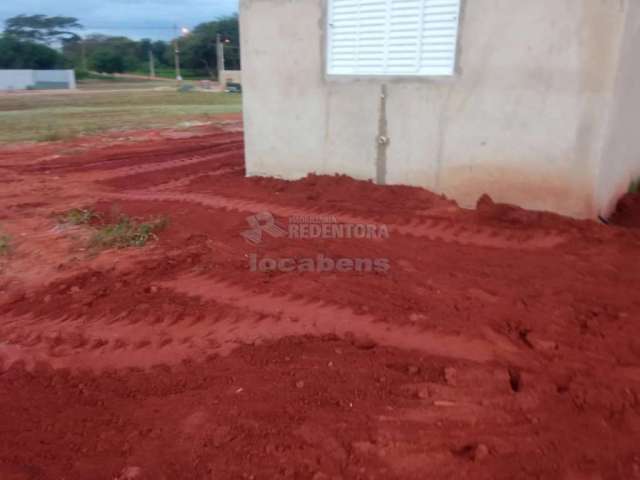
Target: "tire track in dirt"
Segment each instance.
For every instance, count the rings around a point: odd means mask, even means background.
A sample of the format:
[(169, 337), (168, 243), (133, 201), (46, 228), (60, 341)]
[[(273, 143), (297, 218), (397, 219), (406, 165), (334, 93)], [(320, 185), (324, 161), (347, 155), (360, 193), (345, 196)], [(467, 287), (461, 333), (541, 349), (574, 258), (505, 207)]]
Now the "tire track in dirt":
[[(388, 227), (391, 234), (395, 233), (409, 236), (425, 238), (432, 241), (493, 248), (526, 250), (549, 249), (565, 243), (568, 239), (565, 235), (552, 231), (514, 232), (486, 226), (472, 226), (445, 219), (429, 219), (424, 221), (416, 220), (408, 224), (389, 224)], [(343, 212), (326, 211), (322, 209), (306, 209), (207, 194), (189, 193), (160, 193), (145, 191), (126, 193), (109, 193), (104, 195), (115, 199), (166, 202), (191, 203), (211, 208), (218, 208), (250, 214), (266, 211), (280, 217), (303, 216), (332, 216), (342, 223), (357, 224), (376, 224), (376, 219), (351, 215)]]
[(7, 315), (0, 324), (0, 370), (6, 370), (17, 362), (24, 362), (26, 368), (32, 369), (40, 362), (57, 369), (63, 368), (93, 370), (128, 368), (150, 368), (155, 365), (174, 365), (186, 360), (200, 361), (213, 354), (227, 355), (239, 346), (294, 336), (314, 335), (318, 336), (333, 335), (353, 341), (356, 346), (370, 348), (379, 345), (415, 350), (426, 354), (481, 363), (504, 359), (516, 365), (523, 362), (523, 353), (506, 340), (496, 341), (496, 334), (473, 338), (384, 323), (369, 315), (356, 314), (350, 309), (327, 303), (251, 291), (212, 277), (189, 275), (175, 280), (158, 283), (178, 294), (211, 302), (206, 312), (178, 317), (143, 316), (125, 312), (110, 317), (72, 316), (65, 314), (43, 318), (31, 315)]
[(230, 134), (223, 132), (203, 137), (182, 139), (171, 141), (171, 148), (167, 148), (167, 139), (150, 143), (127, 145), (122, 145), (116, 150), (111, 146), (106, 146), (97, 150), (91, 150), (83, 154), (68, 158), (64, 157), (53, 158), (47, 161), (28, 165), (8, 164), (3, 166), (24, 174), (29, 174), (43, 172), (61, 172), (72, 171), (85, 172), (89, 170), (106, 170), (120, 168), (130, 163), (143, 164), (147, 161), (156, 161), (160, 158), (173, 159), (177, 156), (190, 157), (197, 155), (207, 156), (217, 149), (216, 154), (222, 151), (218, 150), (230, 144), (243, 144), (243, 134)]
[(345, 338), (353, 337), (358, 344), (373, 346), (377, 344), (421, 351), (431, 355), (468, 360), (483, 363), (499, 358), (517, 359), (519, 349), (478, 338), (466, 337), (422, 330), (414, 327), (399, 326), (381, 322), (371, 315), (357, 314), (350, 309), (324, 302), (295, 298), (289, 295), (280, 295), (257, 293), (212, 277), (191, 275), (160, 284), (179, 293), (219, 302), (239, 308), (245, 308), (266, 317), (258, 322), (238, 322), (230, 332), (236, 339), (249, 343), (261, 340), (273, 340), (288, 336), (316, 335), (321, 336), (330, 334)]
[(128, 319), (120, 316), (114, 318), (98, 317), (64, 318), (46, 320), (20, 316), (8, 320), (0, 329), (0, 334), (3, 340), (0, 344), (0, 370), (7, 369), (17, 362), (24, 362), (26, 369), (33, 369), (38, 363), (48, 365), (55, 369), (67, 368), (97, 371), (107, 369), (140, 368), (150, 368), (156, 365), (175, 365), (186, 359), (201, 360), (210, 354), (219, 353), (222, 346), (217, 340), (215, 325), (192, 318), (180, 320), (172, 319), (155, 323), (137, 318)]
[(223, 168), (215, 171), (193, 174), (184, 176), (178, 179), (168, 181), (149, 188), (145, 191), (154, 192), (168, 192), (175, 191), (188, 186), (194, 179), (204, 177), (212, 177), (232, 174), (243, 171), (244, 167), (231, 167), (229, 168)]
[(88, 172), (84, 174), (80, 174), (80, 178), (101, 181), (116, 180), (122, 178), (159, 171), (168, 170), (192, 165), (196, 165), (200, 163), (204, 164), (220, 158), (225, 158), (230, 154), (242, 152), (242, 142), (237, 142), (229, 145), (229, 148), (206, 156), (202, 155), (194, 157), (182, 158), (158, 162), (136, 165), (109, 170), (106, 172)]

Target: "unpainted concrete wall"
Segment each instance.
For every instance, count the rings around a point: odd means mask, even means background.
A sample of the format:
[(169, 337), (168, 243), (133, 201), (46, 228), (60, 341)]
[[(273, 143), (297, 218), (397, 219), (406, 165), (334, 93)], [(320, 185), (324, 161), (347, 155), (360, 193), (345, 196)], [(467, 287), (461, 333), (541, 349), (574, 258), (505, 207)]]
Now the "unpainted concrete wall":
[(614, 101), (610, 109), (607, 124), (607, 132), (604, 143), (598, 171), (596, 187), (596, 201), (603, 215), (609, 214), (615, 207), (616, 200), (627, 191), (630, 183), (640, 177), (640, 59), (638, 49), (640, 45), (640, 2), (633, 0), (629, 2), (623, 43), (619, 58), (618, 71), (614, 93)]
[(76, 88), (75, 70), (27, 70), (29, 69), (17, 70), (0, 70), (0, 90), (23, 90), (37, 86), (39, 84), (47, 84), (53, 86), (61, 86), (58, 88), (65, 88), (72, 89)]
[(33, 70), (0, 70), (0, 90), (21, 90), (26, 89), (34, 84), (33, 75)]
[[(311, 172), (328, 174), (344, 173), (357, 178), (422, 186), (448, 195), (469, 207), (485, 191), (496, 199), (536, 209), (552, 210), (578, 217), (592, 217), (603, 208), (608, 193), (596, 194), (607, 135), (611, 135), (607, 121), (616, 90), (625, 89), (617, 73), (625, 23), (631, 0), (538, 0), (530, 2), (507, 0), (468, 0), (464, 2), (457, 76), (446, 78), (350, 78), (325, 76), (325, 2), (321, 0), (241, 0), (241, 29), (247, 174), (299, 178)], [(378, 141), (381, 134), (388, 138), (388, 143)], [(637, 68), (639, 60), (628, 58)]]
[(65, 85), (67, 88), (72, 89), (76, 88), (75, 70), (33, 70), (34, 80), (36, 84), (41, 83), (58, 84)]

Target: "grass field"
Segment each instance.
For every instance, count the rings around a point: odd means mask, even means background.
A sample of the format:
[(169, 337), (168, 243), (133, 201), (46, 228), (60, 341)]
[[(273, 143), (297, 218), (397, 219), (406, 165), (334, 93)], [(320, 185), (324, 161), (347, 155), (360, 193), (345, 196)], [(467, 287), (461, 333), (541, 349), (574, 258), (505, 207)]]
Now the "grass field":
[(148, 82), (148, 89), (143, 89), (144, 82), (106, 82), (112, 89), (99, 82), (89, 82), (90, 87), (82, 84), (80, 93), (62, 93), (58, 92), (8, 95), (0, 96), (0, 143), (23, 141), (50, 141), (114, 129), (151, 128), (177, 125), (185, 121), (206, 120), (218, 114), (241, 111), (241, 96), (234, 94), (191, 91), (179, 93), (171, 82)]
[[(188, 69), (181, 69), (181, 75), (183, 79), (188, 80), (203, 80), (210, 79), (210, 77), (201, 74)], [(174, 68), (162, 68), (156, 67), (155, 72), (156, 76), (169, 79), (175, 79), (176, 74)], [(130, 73), (141, 75), (148, 75), (149, 71), (146, 69), (136, 71)]]
[(166, 88), (177, 88), (177, 82), (171, 82), (165, 79), (157, 80), (148, 80), (113, 77), (104, 79), (86, 79), (78, 82), (78, 88), (83, 91), (106, 90), (112, 90), (116, 89), (120, 90), (141, 89)]

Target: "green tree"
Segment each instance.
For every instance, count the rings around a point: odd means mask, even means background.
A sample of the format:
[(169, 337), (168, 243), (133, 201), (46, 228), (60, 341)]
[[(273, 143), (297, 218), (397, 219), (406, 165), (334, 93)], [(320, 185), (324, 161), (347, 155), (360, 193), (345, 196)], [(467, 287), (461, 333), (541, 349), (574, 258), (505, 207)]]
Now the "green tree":
[(24, 41), (9, 35), (2, 35), (0, 38), (0, 68), (7, 69), (47, 69), (60, 68), (65, 66), (65, 61), (62, 55), (55, 50), (47, 46), (29, 41)]
[(154, 41), (151, 47), (154, 56), (160, 65), (164, 65), (166, 66), (171, 65), (172, 62), (170, 56), (172, 55), (172, 51), (169, 44), (164, 41)]
[(26, 15), (22, 14), (5, 20), (5, 34), (13, 36), (21, 40), (27, 40), (47, 44), (51, 44), (59, 41), (63, 42), (80, 37), (71, 30), (81, 29), (82, 25), (78, 23), (78, 19), (72, 17), (37, 15)]
[[(86, 37), (82, 42), (80, 52), (84, 54), (89, 60), (89, 67), (98, 71), (112, 73), (117, 72), (134, 71), (140, 68), (142, 60), (142, 54), (139, 43), (126, 37), (93, 34)], [(66, 42), (69, 46), (68, 55), (78, 57), (78, 48), (74, 47), (72, 43)], [(78, 64), (76, 59), (74, 63)]]
[(184, 67), (199, 71), (205, 72), (212, 77), (216, 75), (217, 61), (216, 38), (219, 33), (224, 43), (225, 63), (226, 68), (231, 69), (239, 68), (239, 36), (238, 15), (222, 17), (214, 21), (198, 24), (189, 35), (180, 38), (181, 59)]
[[(62, 42), (65, 59), (77, 67), (83, 68), (85, 58), (89, 68), (105, 72), (146, 71), (149, 51), (153, 53), (157, 67), (174, 67), (174, 49), (171, 42), (146, 40), (135, 41), (125, 37), (120, 37), (92, 34), (83, 39), (71, 38)], [(194, 73), (216, 77), (217, 61), (216, 38), (219, 34), (223, 41), (225, 57), (225, 68), (230, 69), (240, 69), (239, 34), (238, 19), (237, 14), (197, 25), (190, 34), (179, 38), (182, 67)]]
[(150, 51), (152, 51), (152, 40), (147, 38), (143, 38), (137, 42), (136, 51), (136, 57), (138, 61), (143, 63), (148, 60), (148, 56)]
[(93, 69), (102, 73), (121, 73), (126, 71), (126, 65), (124, 57), (112, 49), (108, 48), (99, 48), (91, 54), (90, 63)]

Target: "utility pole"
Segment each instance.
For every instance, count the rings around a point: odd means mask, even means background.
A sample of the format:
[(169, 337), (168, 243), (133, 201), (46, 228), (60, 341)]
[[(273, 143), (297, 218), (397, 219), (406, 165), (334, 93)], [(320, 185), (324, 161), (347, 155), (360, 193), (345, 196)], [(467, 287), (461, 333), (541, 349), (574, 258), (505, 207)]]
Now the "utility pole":
[(155, 78), (156, 74), (155, 73), (155, 65), (153, 52), (150, 48), (148, 52), (149, 64), (149, 69), (150, 77)]
[(180, 68), (180, 61), (179, 40), (179, 36), (178, 32), (177, 25), (174, 25), (176, 36), (174, 42), (174, 58), (175, 66), (176, 80), (182, 81), (182, 78)]
[(220, 34), (216, 34), (216, 48), (217, 64), (218, 82), (222, 84), (222, 75), (225, 68), (224, 57), (224, 44), (222, 43), (222, 39)]

